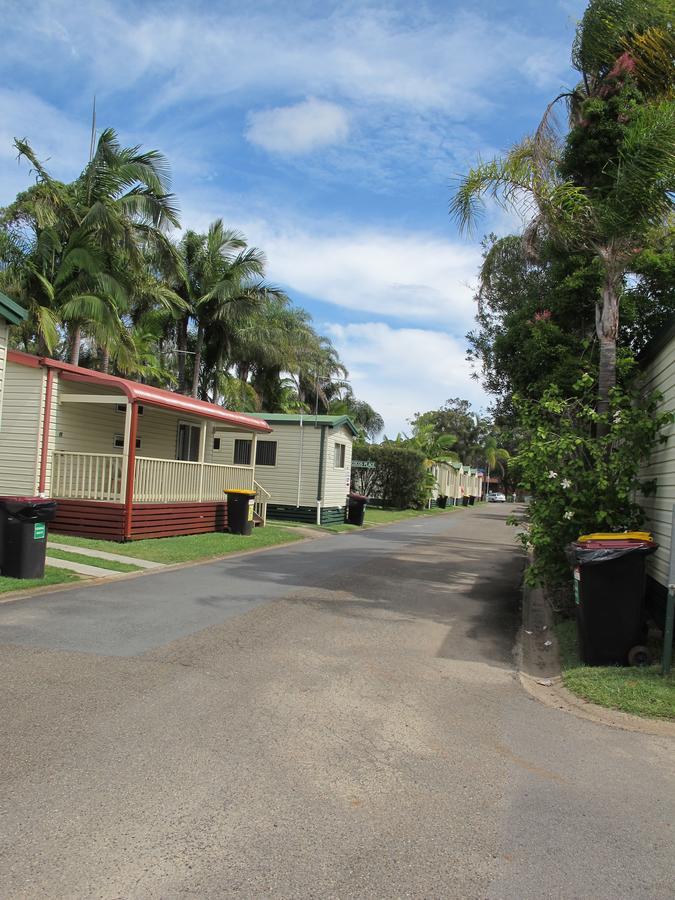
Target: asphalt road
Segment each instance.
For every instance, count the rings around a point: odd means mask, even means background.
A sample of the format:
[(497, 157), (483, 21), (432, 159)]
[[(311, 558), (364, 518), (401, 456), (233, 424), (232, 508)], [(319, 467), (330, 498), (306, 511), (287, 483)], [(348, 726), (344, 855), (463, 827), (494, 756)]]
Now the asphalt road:
[(616, 730), (541, 705), (523, 692), (515, 676), (512, 652), (517, 623), (518, 584), (522, 562), (501, 507), (487, 507), (294, 545), (269, 552), (0, 605), (2, 727), (0, 731), (0, 892), (1, 898), (181, 898), (185, 897), (380, 898), (674, 898), (675, 751), (672, 739)]

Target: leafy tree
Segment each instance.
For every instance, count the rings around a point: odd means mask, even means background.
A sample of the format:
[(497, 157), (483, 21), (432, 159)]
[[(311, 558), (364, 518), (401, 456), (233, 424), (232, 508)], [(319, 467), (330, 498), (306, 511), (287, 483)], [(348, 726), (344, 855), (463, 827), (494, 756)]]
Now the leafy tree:
[(644, 239), (653, 227), (665, 221), (673, 208), (673, 184), (675, 180), (675, 105), (672, 98), (675, 87), (675, 36), (669, 26), (665, 3), (659, 0), (592, 0), (579, 26), (572, 59), (583, 78), (578, 87), (564, 95), (570, 111), (570, 131), (561, 141), (552, 125), (552, 104), (535, 135), (524, 140), (504, 157), (476, 166), (461, 182), (451, 204), (451, 212), (463, 228), (473, 225), (479, 205), (487, 194), (506, 207), (534, 213), (526, 234), (529, 245), (534, 248), (544, 237), (566, 249), (592, 253), (602, 280), (596, 302), (596, 331), (599, 347), (598, 412), (607, 412), (611, 388), (616, 384), (616, 351), (619, 332), (619, 304), (623, 280)]

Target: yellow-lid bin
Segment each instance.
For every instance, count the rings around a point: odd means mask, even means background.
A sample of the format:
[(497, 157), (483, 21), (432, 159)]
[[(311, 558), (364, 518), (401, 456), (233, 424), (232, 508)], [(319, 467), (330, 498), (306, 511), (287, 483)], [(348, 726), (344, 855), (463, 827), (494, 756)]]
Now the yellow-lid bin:
[(579, 536), (576, 541), (600, 541), (623, 540), (652, 541), (653, 539), (652, 534), (648, 532), (631, 531), (616, 533), (593, 533)]

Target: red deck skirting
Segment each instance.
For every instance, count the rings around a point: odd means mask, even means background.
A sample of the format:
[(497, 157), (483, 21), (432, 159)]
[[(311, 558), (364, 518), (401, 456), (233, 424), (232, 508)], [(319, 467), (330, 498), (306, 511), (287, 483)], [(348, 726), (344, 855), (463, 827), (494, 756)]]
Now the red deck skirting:
[[(134, 503), (132, 509), (131, 540), (223, 531), (227, 528), (227, 502), (193, 502), (189, 503)], [(117, 541), (124, 541), (125, 504), (83, 500), (57, 500), (57, 514), (50, 526), (51, 532)]]

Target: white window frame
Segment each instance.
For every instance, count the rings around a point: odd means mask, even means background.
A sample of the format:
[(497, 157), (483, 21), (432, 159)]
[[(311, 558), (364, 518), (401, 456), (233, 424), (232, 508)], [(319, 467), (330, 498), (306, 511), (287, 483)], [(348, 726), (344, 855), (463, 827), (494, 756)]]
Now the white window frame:
[[(334, 458), (333, 460), (334, 468), (339, 469), (346, 469), (346, 444), (341, 442), (336, 441), (334, 445)], [(340, 448), (341, 463), (338, 464), (337, 460), (338, 452), (338, 448)]]

